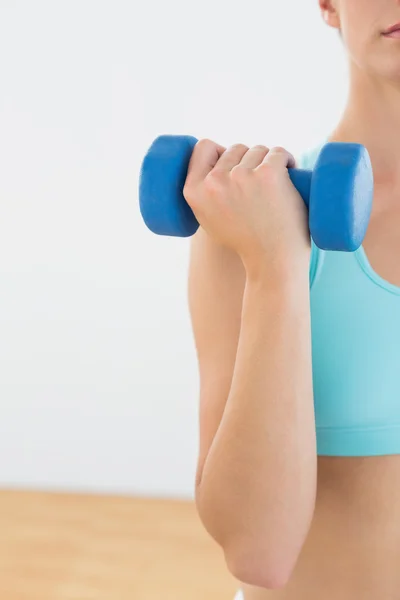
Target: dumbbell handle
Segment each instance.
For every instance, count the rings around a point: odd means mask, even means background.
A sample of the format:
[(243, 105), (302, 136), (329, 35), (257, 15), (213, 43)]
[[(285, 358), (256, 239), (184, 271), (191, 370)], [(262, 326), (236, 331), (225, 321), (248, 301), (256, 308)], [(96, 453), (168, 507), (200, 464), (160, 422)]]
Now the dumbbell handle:
[(294, 186), (297, 190), (300, 195), (308, 208), (310, 199), (311, 188), (313, 173), (313, 171), (309, 170), (294, 168), (289, 168), (288, 171), (289, 176)]

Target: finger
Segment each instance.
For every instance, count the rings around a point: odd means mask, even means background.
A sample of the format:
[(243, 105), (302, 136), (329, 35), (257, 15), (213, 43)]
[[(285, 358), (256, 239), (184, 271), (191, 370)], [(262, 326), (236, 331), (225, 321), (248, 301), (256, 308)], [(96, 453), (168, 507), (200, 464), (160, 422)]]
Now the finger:
[(198, 141), (195, 145), (189, 162), (185, 185), (195, 185), (203, 181), (218, 161), (220, 157), (225, 151), (226, 148), (206, 138), (205, 138)]
[(249, 149), (247, 145), (241, 144), (233, 144), (227, 148), (218, 161), (215, 167), (215, 170), (231, 171), (234, 167), (240, 163), (243, 157)]
[(296, 162), (294, 156), (283, 147), (276, 146), (271, 148), (259, 166), (262, 167), (263, 164), (267, 164), (271, 166), (277, 167), (294, 168), (296, 167)]
[(262, 162), (269, 150), (270, 149), (263, 145), (257, 145), (250, 148), (242, 158), (239, 165), (244, 167), (254, 169)]

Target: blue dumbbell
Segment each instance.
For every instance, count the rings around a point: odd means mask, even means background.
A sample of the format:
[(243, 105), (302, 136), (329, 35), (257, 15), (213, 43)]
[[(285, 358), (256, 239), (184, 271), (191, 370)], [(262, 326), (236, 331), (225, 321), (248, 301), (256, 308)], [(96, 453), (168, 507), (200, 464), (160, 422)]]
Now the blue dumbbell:
[[(317, 246), (324, 250), (329, 250), (353, 252), (361, 245), (366, 233), (371, 214), (373, 197), (373, 173), (370, 158), (366, 148), (358, 143), (331, 142), (323, 146), (313, 170), (288, 169), (290, 179), (302, 197), (309, 211), (309, 227), (311, 236)], [(198, 140), (191, 136), (160, 135), (151, 145), (142, 163), (139, 181), (139, 198), (141, 214), (148, 228), (157, 235), (188, 237), (194, 234), (200, 225), (183, 195), (183, 190), (193, 149)]]

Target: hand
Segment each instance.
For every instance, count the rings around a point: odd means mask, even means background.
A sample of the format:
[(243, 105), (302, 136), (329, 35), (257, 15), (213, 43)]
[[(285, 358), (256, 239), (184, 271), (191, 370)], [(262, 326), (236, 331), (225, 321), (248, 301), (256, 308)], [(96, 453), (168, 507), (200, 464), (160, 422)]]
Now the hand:
[(310, 237), (308, 223), (308, 212), (303, 200), (291, 181), (287, 169), (295, 167), (295, 159), (288, 151), (280, 147), (269, 148), (259, 145), (250, 148), (242, 144), (234, 144), (227, 149), (208, 139), (202, 139), (195, 145), (190, 161), (183, 194), (201, 226), (218, 242), (236, 251), (240, 256), (246, 268), (250, 270), (266, 264), (278, 270), (289, 262), (308, 264), (310, 252)]

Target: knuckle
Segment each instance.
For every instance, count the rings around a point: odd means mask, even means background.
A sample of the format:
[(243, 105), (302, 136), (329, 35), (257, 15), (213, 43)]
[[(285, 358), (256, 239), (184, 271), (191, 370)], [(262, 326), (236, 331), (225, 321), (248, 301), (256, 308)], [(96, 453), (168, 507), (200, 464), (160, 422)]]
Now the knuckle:
[(215, 185), (217, 182), (219, 185), (223, 182), (226, 181), (227, 177), (227, 173), (225, 169), (216, 166), (208, 173), (205, 179), (205, 183), (208, 183), (208, 185)]
[(193, 150), (193, 154), (195, 157), (200, 156), (208, 155), (214, 152), (219, 146), (216, 142), (208, 138), (200, 138), (196, 144)]
[(184, 188), (183, 189), (183, 195), (186, 201), (190, 204), (192, 204), (194, 201), (195, 195), (193, 187), (191, 184), (185, 184)]
[(274, 152), (277, 153), (283, 153), (287, 154), (288, 152), (284, 147), (280, 146), (274, 146), (273, 149)]
[(195, 186), (193, 173), (189, 172), (187, 175), (186, 179), (184, 184), (183, 191), (185, 194), (192, 195), (194, 191)]
[(220, 191), (224, 183), (226, 176), (222, 169), (219, 170), (215, 169), (209, 173), (205, 178), (203, 182), (204, 188), (208, 193), (214, 193)]
[(272, 173), (275, 171), (275, 167), (273, 163), (267, 162), (263, 162), (257, 167), (256, 171), (259, 172), (268, 173)]
[(200, 138), (196, 144), (196, 145), (200, 147), (204, 146), (217, 145), (211, 139), (207, 138)]
[(233, 167), (230, 172), (231, 178), (234, 180), (241, 181), (248, 178), (249, 175), (252, 170), (250, 168), (243, 166), (245, 165), (238, 164)]
[(259, 150), (263, 150), (267, 152), (269, 151), (269, 148), (267, 146), (259, 144), (255, 145), (251, 148), (254, 149)]
[(234, 143), (227, 149), (230, 150), (247, 150), (250, 148), (246, 145), (241, 143)]
[(270, 182), (274, 181), (278, 174), (275, 165), (267, 162), (264, 162), (257, 167), (256, 172), (256, 173), (260, 176), (265, 180), (272, 181)]
[(193, 190), (193, 184), (187, 179), (183, 187), (183, 193), (186, 195), (191, 195)]

